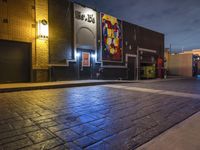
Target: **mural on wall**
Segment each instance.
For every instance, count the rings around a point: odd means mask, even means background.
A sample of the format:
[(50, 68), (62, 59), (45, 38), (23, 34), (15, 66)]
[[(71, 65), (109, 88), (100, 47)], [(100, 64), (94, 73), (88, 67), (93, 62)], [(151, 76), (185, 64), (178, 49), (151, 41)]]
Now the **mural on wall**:
[(102, 60), (105, 61), (114, 61), (118, 62), (122, 61), (122, 49), (123, 45), (122, 44), (122, 28), (121, 21), (114, 17), (101, 13), (102, 29)]

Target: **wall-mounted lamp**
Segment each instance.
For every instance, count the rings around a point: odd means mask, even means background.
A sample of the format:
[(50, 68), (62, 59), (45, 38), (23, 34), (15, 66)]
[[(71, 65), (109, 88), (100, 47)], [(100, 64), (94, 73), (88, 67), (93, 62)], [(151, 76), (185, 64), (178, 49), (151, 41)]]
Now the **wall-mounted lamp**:
[(48, 33), (49, 35), (48, 31), (49, 33), (48, 28), (48, 23), (44, 18), (43, 20), (39, 20), (38, 25), (38, 38), (43, 39), (47, 39), (48, 37)]
[(80, 53), (79, 52), (75, 52), (75, 57), (78, 58), (80, 57)]
[(93, 59), (96, 59), (97, 57), (97, 55), (95, 54), (93, 54), (91, 55)]

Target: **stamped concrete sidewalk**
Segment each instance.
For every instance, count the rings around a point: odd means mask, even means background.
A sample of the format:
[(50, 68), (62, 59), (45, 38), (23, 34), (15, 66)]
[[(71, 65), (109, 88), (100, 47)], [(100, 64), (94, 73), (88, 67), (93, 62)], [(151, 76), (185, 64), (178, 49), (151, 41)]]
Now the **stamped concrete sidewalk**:
[(131, 150), (135, 149), (156, 137), (196, 113), (200, 111), (200, 80), (190, 79), (183, 80), (161, 80), (164, 82), (152, 82), (120, 84), (99, 86), (91, 86), (68, 88), (63, 88), (43, 90), (24, 91), (0, 94), (0, 150), (72, 150)]
[(200, 124), (199, 126), (200, 120), (200, 112), (197, 113), (186, 120), (177, 125), (170, 129), (165, 132), (137, 149), (138, 150), (199, 150), (200, 148)]

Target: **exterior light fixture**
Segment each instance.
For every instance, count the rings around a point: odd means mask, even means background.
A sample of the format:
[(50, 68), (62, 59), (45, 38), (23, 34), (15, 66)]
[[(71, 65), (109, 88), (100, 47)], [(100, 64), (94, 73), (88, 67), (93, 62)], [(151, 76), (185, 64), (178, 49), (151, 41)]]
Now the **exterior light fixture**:
[(79, 52), (75, 52), (75, 57), (78, 58), (80, 57), (80, 53)]
[(91, 55), (93, 59), (96, 59), (97, 55), (95, 54), (93, 54)]
[(43, 39), (47, 39), (48, 37), (48, 23), (44, 18), (43, 20), (39, 20), (38, 25), (38, 38)]

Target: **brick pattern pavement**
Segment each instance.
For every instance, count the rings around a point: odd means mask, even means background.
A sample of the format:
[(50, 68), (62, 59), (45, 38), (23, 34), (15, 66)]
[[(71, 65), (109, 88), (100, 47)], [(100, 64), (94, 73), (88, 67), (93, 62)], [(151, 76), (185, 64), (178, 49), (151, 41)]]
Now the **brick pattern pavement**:
[[(101, 86), (95, 86), (91, 87), (83, 87), (63, 89), (58, 89), (34, 91), (3, 93), (0, 94), (0, 147), (4, 150), (12, 150), (16, 149), (31, 150), (46, 149), (59, 150), (70, 149), (77, 150), (81, 149), (92, 150), (100, 149), (111, 150), (113, 149), (118, 150), (134, 149), (144, 143), (200, 110), (200, 99), (193, 99), (182, 97), (166, 95), (160, 95), (156, 93), (150, 93), (105, 87)], [(153, 84), (151, 83), (145, 85), (151, 88), (164, 85), (164, 82), (157, 82)], [(169, 83), (167, 88), (176, 91), (174, 80)], [(200, 85), (198, 81), (196, 84)]]

